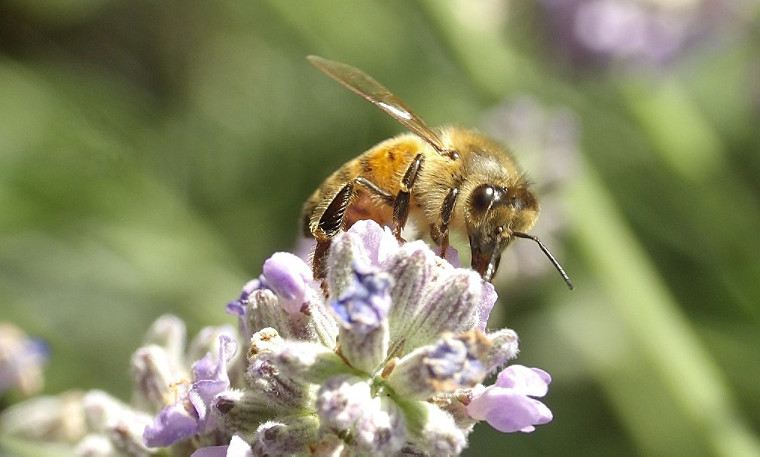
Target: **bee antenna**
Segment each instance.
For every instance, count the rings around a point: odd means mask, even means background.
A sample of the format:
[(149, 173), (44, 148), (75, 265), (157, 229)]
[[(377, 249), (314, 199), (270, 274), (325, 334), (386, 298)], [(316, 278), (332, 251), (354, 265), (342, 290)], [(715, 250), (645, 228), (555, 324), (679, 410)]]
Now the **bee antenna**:
[(573, 285), (569, 277), (559, 263), (544, 244), (536, 236), (521, 232), (512, 232), (512, 235), (521, 238), (528, 239), (532, 240), (537, 243), (539, 247), (542, 251), (549, 259), (553, 265), (562, 277), (565, 282), (570, 290), (573, 290)]

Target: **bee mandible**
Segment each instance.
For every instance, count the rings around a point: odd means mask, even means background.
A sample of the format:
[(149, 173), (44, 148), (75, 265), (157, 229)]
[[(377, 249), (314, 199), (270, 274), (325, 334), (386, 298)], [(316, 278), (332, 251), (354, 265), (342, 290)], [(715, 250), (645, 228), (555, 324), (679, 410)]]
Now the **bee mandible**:
[(574, 288), (568, 276), (546, 246), (535, 236), (527, 233), (533, 226), (539, 214), (539, 202), (529, 187), (529, 182), (510, 153), (496, 142), (475, 131), (454, 127), (443, 127), (433, 130), (400, 99), (367, 74), (352, 66), (311, 55), (307, 60), (329, 76), (378, 107), (411, 131), (382, 142), (340, 167), (314, 192), (305, 204), (302, 213), (304, 235), (317, 241), (313, 261), (314, 278), (323, 279), (326, 273), (326, 257), (333, 237), (359, 220), (370, 219), (382, 225), (389, 225), (397, 239), (402, 240), (401, 234), (408, 220), (421, 229), (427, 228), (434, 243), (440, 247), (439, 254), (443, 257), (449, 247), (449, 231), (467, 234), (471, 250), (471, 266), (485, 281), (491, 281), (498, 267), (503, 250), (517, 237), (533, 240), (553, 264), (570, 289)]

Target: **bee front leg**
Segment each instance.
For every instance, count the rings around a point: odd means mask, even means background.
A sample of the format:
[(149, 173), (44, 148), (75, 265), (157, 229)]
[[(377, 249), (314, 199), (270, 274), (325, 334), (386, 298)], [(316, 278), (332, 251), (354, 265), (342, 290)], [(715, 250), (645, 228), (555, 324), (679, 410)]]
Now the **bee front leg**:
[(448, 226), (451, 220), (457, 197), (459, 192), (459, 188), (451, 188), (444, 199), (441, 210), (438, 222), (431, 227), (431, 236), (434, 242), (440, 246), (440, 257), (445, 258), (446, 252), (449, 245), (449, 233)]
[(393, 205), (393, 233), (400, 242), (404, 241), (401, 237), (401, 233), (407, 221), (409, 210), (409, 206), (411, 193), (411, 189), (421, 168), (424, 157), (422, 154), (418, 154), (407, 169), (402, 179), (401, 185), (401, 189), (396, 196)]

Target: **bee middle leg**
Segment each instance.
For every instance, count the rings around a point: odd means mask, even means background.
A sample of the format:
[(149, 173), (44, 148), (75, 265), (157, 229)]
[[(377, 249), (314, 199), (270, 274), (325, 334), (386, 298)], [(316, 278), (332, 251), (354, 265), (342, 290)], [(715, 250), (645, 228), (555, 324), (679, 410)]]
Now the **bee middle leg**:
[(401, 237), (401, 233), (406, 223), (409, 212), (409, 205), (412, 187), (422, 166), (424, 159), (423, 154), (418, 154), (407, 169), (401, 181), (401, 189), (396, 196), (393, 205), (393, 233), (400, 242), (404, 241)]

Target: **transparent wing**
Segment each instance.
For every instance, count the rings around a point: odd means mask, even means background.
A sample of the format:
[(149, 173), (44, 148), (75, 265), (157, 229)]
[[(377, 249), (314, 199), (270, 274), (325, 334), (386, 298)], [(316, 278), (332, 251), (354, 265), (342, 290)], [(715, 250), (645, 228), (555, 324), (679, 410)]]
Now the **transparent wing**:
[(307, 57), (310, 62), (326, 74), (346, 87), (369, 101), (387, 113), (411, 131), (422, 138), (438, 151), (444, 154), (444, 150), (440, 137), (429, 128), (426, 123), (411, 110), (404, 102), (382, 85), (364, 72), (352, 66), (334, 61), (328, 60), (318, 56), (312, 55)]

